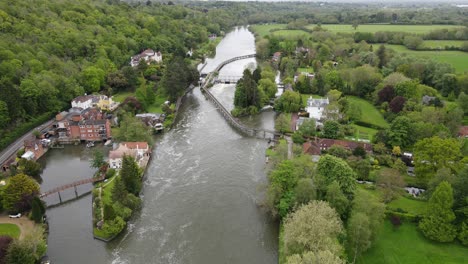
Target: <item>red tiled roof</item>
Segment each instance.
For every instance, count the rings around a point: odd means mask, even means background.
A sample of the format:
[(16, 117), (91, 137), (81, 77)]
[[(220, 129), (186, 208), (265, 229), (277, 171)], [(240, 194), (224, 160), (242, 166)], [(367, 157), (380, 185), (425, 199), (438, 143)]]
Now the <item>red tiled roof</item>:
[(148, 149), (148, 143), (146, 142), (122, 142), (121, 145), (125, 145), (127, 148), (132, 149)]
[(319, 146), (318, 146), (316, 142), (305, 142), (303, 145), (303, 152), (312, 155), (320, 155), (321, 151)]
[(459, 130), (458, 135), (460, 137), (468, 137), (468, 126), (461, 126)]

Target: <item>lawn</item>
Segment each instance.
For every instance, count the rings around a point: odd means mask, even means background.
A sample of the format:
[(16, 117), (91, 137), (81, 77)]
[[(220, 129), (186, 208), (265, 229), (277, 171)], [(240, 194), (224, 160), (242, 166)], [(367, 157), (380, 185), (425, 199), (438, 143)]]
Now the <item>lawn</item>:
[(432, 48), (436, 48), (445, 49), (446, 45), (447, 46), (461, 47), (464, 42), (466, 42), (467, 41), (455, 40), (425, 40), (423, 43), (423, 47)]
[(372, 128), (362, 126), (354, 124), (350, 125), (355, 129), (355, 133), (354, 137), (360, 139), (362, 139), (372, 141), (373, 138), (377, 132), (377, 130)]
[(265, 24), (263, 25), (256, 25), (250, 26), (250, 29), (255, 33), (263, 37), (270, 34), (271, 32), (271, 30), (280, 29), (284, 29), (286, 28), (286, 24)]
[(298, 67), (297, 72), (301, 73), (304, 72), (310, 73), (314, 73), (314, 69), (311, 67), (307, 67), (309, 68), (299, 68)]
[(120, 92), (118, 93), (114, 95), (113, 94), (113, 99), (114, 101), (122, 103), (126, 98), (130, 96), (134, 96), (134, 93), (132, 92)]
[(358, 259), (357, 263), (362, 264), (401, 264), (405, 263), (418, 264), (457, 264), (466, 263), (468, 256), (468, 252), (467, 248), (455, 243), (437, 243), (426, 239), (417, 229), (415, 224), (409, 223), (405, 223), (395, 230), (388, 219), (382, 227), (373, 246)]
[(460, 51), (422, 51), (408, 50), (405, 46), (401, 45), (396, 45), (386, 44), (385, 46), (392, 49), (397, 52), (404, 53), (418, 57), (432, 58), (437, 61), (451, 64), (457, 72), (462, 73), (468, 69), (468, 53)]
[[(368, 24), (358, 25), (356, 30), (349, 24), (322, 24), (321, 26), (326, 29), (332, 32), (343, 33), (366, 32), (373, 33), (381, 31), (402, 32), (421, 34), (427, 33), (433, 30), (442, 29), (458, 28), (461, 26), (453, 25), (402, 25), (380, 24)], [(307, 28), (312, 30), (316, 25), (308, 25)]]
[(355, 104), (359, 106), (361, 110), (361, 117), (359, 121), (360, 122), (367, 124), (377, 127), (382, 128), (386, 128), (388, 127), (388, 123), (384, 119), (381, 113), (369, 102), (363, 99), (356, 97), (352, 96), (348, 96), (347, 98), (349, 103), (351, 103)]
[(405, 196), (400, 196), (400, 197), (387, 204), (387, 208), (395, 209), (399, 208), (404, 210), (409, 213), (415, 215), (422, 215), (425, 213), (426, 207), (426, 203), (425, 201), (412, 199)]
[(308, 35), (311, 34), (307, 32), (302, 30), (288, 30), (284, 29), (286, 30), (278, 30), (270, 33), (273, 35), (278, 37), (295, 38)]
[(11, 236), (9, 237), (15, 238), (19, 238), (20, 234), (20, 229), (17, 225), (9, 223), (3, 223), (1, 224), (0, 225), (0, 235)]

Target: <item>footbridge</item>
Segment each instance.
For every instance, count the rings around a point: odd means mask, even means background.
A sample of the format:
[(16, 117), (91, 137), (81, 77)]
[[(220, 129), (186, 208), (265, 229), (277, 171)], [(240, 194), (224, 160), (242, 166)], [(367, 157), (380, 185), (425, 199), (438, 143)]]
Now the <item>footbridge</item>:
[(208, 87), (216, 81), (216, 76), (219, 72), (221, 68), (230, 63), (239, 60), (250, 58), (254, 58), (257, 54), (249, 54), (251, 55), (238, 56), (225, 61), (221, 63), (211, 72), (207, 76), (204, 83), (200, 87), (202, 91), (209, 100), (214, 103), (216, 107), (220, 112), (227, 122), (239, 130), (244, 133), (254, 137), (267, 138), (273, 139), (276, 136), (280, 135), (280, 133), (273, 130), (264, 129), (256, 128), (252, 128), (245, 125), (239, 120), (231, 115), (230, 111), (227, 110), (216, 98), (209, 90)]
[(62, 203), (62, 199), (60, 193), (61, 192), (67, 189), (74, 188), (75, 194), (78, 198), (77, 186), (95, 182), (102, 181), (105, 179), (105, 174), (101, 175), (103, 176), (98, 177), (90, 178), (74, 182), (60, 186), (40, 194), (39, 197), (42, 198), (49, 196), (53, 194), (58, 193), (60, 203)]

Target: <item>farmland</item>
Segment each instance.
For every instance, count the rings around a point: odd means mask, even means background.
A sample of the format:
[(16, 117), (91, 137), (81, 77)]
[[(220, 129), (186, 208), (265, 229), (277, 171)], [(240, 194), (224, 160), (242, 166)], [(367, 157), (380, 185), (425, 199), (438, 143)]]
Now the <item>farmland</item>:
[(419, 57), (423, 57), (432, 58), (439, 62), (443, 62), (451, 64), (457, 72), (464, 72), (468, 67), (468, 53), (459, 51), (422, 51), (408, 50), (405, 46), (399, 45), (394, 45), (386, 44), (386, 47), (390, 48), (397, 52), (401, 53), (405, 53), (411, 55)]
[[(366, 24), (360, 25), (355, 29), (349, 24), (327, 24), (320, 26), (332, 32), (341, 33), (349, 33), (360, 32), (373, 33), (381, 31), (397, 32), (401, 32), (421, 34), (427, 33), (433, 30), (442, 29), (458, 28), (461, 26), (447, 25), (403, 25), (381, 24)], [(318, 25), (310, 25), (306, 28), (311, 29)]]

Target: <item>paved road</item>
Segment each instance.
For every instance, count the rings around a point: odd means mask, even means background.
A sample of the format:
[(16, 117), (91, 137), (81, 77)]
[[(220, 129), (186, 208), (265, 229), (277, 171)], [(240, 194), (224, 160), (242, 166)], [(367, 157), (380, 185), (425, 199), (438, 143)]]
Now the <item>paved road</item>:
[(20, 138), (15, 141), (7, 147), (0, 152), (0, 165), (1, 165), (5, 162), (20, 149), (23, 145), (24, 140), (29, 138), (33, 135), (33, 131), (38, 130), (40, 131), (51, 126), (53, 124), (54, 120), (53, 118), (45, 123), (31, 130)]

